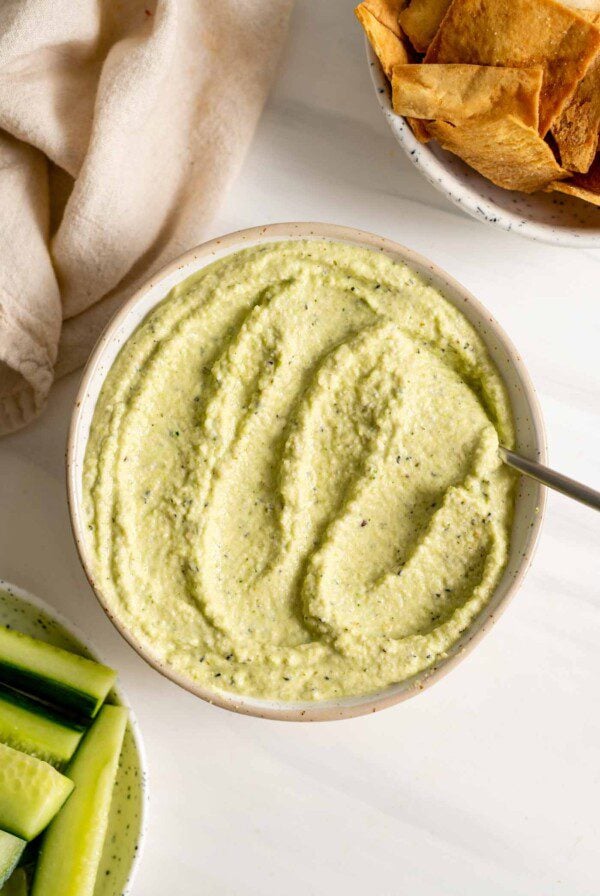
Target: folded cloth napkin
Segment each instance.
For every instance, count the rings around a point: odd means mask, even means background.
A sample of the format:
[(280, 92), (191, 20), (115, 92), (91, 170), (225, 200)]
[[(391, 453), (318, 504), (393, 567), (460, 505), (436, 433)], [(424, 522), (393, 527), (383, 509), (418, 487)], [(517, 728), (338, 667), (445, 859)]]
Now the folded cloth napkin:
[(2, 0), (0, 7), (0, 434), (24, 425), (42, 410), (54, 377), (81, 366), (109, 317), (152, 271), (201, 241), (209, 218), (239, 168), (267, 94), (286, 29), (291, 0)]

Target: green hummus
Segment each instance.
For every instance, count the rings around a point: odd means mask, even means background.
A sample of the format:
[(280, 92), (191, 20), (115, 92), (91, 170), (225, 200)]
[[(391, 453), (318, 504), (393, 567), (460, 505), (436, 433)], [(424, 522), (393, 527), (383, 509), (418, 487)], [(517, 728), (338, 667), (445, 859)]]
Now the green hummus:
[(506, 391), (479, 337), (460, 312), (411, 269), (381, 254), (339, 243), (304, 241), (266, 245), (227, 256), (176, 287), (129, 338), (108, 375), (93, 418), (84, 471), (85, 510), (96, 579), (111, 611), (152, 654), (180, 674), (212, 689), (281, 700), (320, 700), (372, 692), (438, 663), (490, 599), (506, 563), (512, 514), (512, 474), (497, 460), (498, 439), (510, 447), (514, 433)]

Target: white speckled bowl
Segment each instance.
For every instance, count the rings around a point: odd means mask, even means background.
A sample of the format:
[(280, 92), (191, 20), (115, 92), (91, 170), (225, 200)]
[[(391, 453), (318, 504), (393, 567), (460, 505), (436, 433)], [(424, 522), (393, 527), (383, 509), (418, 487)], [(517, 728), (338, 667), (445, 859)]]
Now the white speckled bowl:
[(101, 337), (85, 369), (70, 427), (67, 455), (67, 487), (72, 526), (82, 564), (100, 602), (116, 627), (142, 657), (158, 671), (184, 688), (209, 702), (234, 711), (265, 718), (298, 721), (329, 720), (352, 717), (380, 710), (412, 696), (436, 681), (465, 655), (491, 627), (519, 586), (531, 562), (541, 525), (545, 503), (544, 489), (532, 480), (521, 480), (517, 499), (509, 560), (506, 570), (488, 606), (445, 659), (436, 666), (410, 679), (373, 694), (321, 702), (285, 702), (242, 697), (206, 688), (172, 670), (146, 645), (139, 642), (109, 607), (100, 587), (95, 584), (92, 558), (87, 544), (82, 495), (82, 472), (90, 427), (96, 403), (106, 376), (123, 345), (147, 315), (175, 285), (223, 256), (251, 246), (284, 240), (323, 239), (354, 244), (390, 255), (393, 259), (404, 261), (438, 288), (470, 321), (483, 339), (507, 386), (515, 420), (518, 451), (532, 459), (546, 461), (545, 431), (536, 395), (522, 360), (506, 335), (486, 309), (458, 283), (427, 259), (390, 240), (351, 228), (325, 224), (293, 223), (251, 228), (216, 239), (190, 251), (155, 274), (118, 312)]
[[(143, 844), (148, 791), (145, 753), (138, 726), (128, 701), (120, 688), (115, 688), (108, 701), (126, 706), (129, 711), (129, 718), (114, 791), (105, 848), (93, 896), (127, 896), (131, 891)], [(45, 602), (14, 585), (0, 579), (0, 626), (9, 625), (17, 630), (101, 662), (96, 652), (81, 632)]]
[(365, 38), (367, 57), (373, 83), (379, 104), (394, 135), (412, 162), (430, 183), (456, 205), (479, 220), (535, 240), (562, 246), (579, 247), (600, 247), (600, 208), (561, 193), (543, 193), (527, 194), (511, 191), (495, 186), (456, 156), (442, 149), (435, 140), (423, 145), (417, 140), (406, 120), (393, 111), (390, 86), (369, 43)]

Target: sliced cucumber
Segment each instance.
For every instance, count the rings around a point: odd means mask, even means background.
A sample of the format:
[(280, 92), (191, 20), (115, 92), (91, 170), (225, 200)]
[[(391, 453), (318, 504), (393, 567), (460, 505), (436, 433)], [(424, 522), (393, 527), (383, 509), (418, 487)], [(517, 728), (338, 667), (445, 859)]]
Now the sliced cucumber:
[(104, 845), (114, 784), (127, 721), (127, 711), (124, 707), (108, 705), (103, 707), (97, 719), (87, 733), (68, 771), (76, 787), (73, 796), (51, 824), (43, 838), (31, 896), (92, 896)]
[(116, 679), (115, 670), (12, 629), (0, 628), (0, 682), (81, 715), (92, 718), (96, 715)]
[(60, 768), (70, 761), (85, 731), (85, 726), (63, 718), (47, 706), (0, 685), (0, 741), (18, 750), (28, 753)]
[(61, 774), (49, 764), (5, 745), (0, 743), (0, 829), (26, 840), (32, 840), (46, 827), (61, 807), (73, 789), (73, 782)]
[(26, 841), (4, 831), (0, 831), (0, 887), (5, 883), (12, 874), (18, 863), (25, 849)]
[(17, 869), (11, 876), (0, 890), (0, 896), (27, 896), (28, 890), (26, 872), (22, 869)]

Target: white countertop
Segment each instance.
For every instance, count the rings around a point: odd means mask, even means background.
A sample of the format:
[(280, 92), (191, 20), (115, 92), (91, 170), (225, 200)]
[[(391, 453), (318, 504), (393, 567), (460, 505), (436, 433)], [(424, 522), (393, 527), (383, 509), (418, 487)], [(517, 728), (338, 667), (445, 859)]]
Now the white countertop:
[[(242, 717), (208, 706), (157, 675), (123, 642), (97, 605), (81, 570), (70, 533), (65, 495), (63, 456), (69, 417), (78, 375), (60, 382), (43, 417), (27, 430), (0, 441), (0, 575), (49, 600), (91, 636), (106, 660), (117, 667), (139, 717), (149, 757), (151, 793), (149, 833), (133, 896), (285, 896), (417, 893), (422, 896), (596, 895), (600, 889), (600, 516), (559, 496), (551, 494), (539, 550), (523, 588), (496, 627), (464, 663), (420, 697), (376, 715), (351, 721), (303, 726)], [(466, 218), (423, 180), (396, 144), (375, 102), (352, 0), (298, 0), (280, 76), (244, 168), (209, 236), (260, 223), (291, 220), (320, 220), (357, 226), (392, 238), (427, 255), (460, 280), (487, 305), (519, 347), (538, 390), (547, 425), (552, 465), (599, 488), (600, 484), (600, 251), (558, 249), (531, 242)]]

